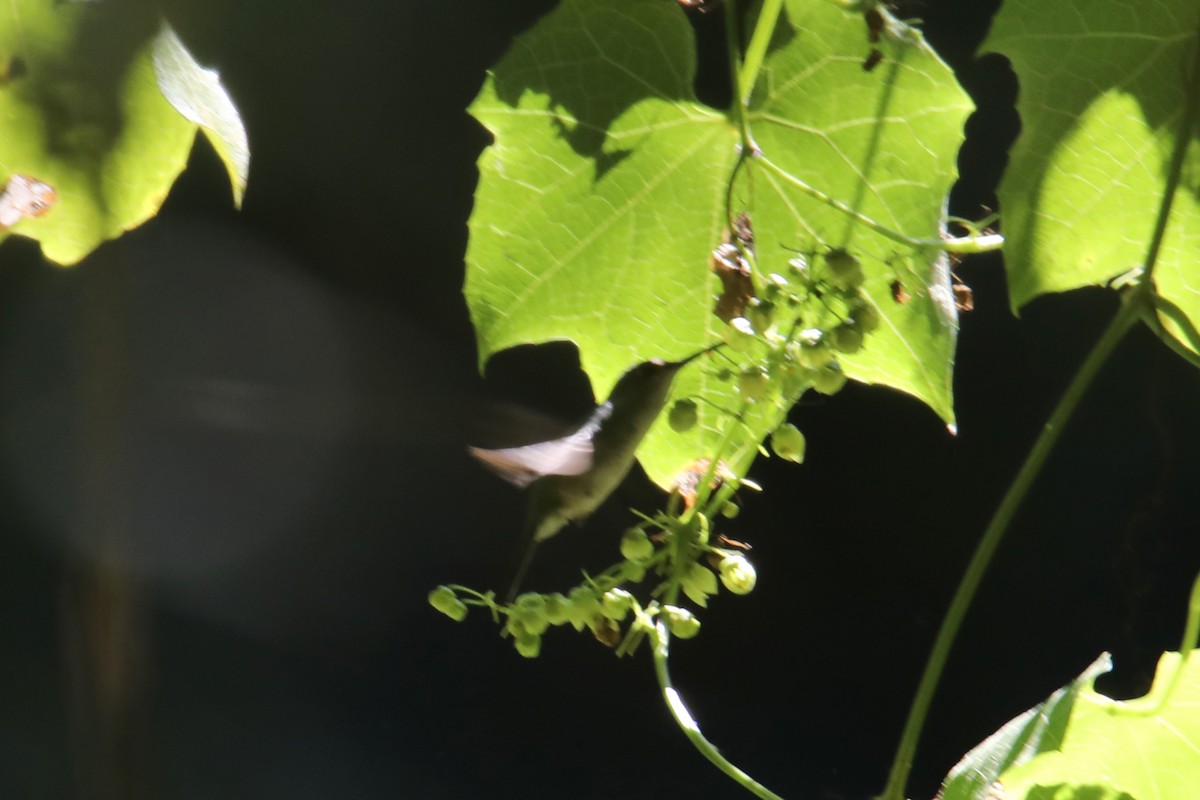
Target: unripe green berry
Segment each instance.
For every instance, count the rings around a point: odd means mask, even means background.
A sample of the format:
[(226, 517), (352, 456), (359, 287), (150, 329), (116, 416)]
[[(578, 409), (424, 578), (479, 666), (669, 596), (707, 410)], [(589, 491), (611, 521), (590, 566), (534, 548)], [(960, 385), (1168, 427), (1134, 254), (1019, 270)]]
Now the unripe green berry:
[(824, 337), (824, 332), (819, 328), (811, 327), (802, 329), (795, 335), (795, 341), (799, 344), (807, 347), (819, 345)]
[(626, 617), (635, 600), (628, 591), (620, 588), (613, 588), (604, 593), (602, 600), (602, 614), (609, 619), (620, 621)]
[(545, 597), (545, 617), (550, 625), (561, 625), (567, 622), (569, 618), (569, 602), (565, 596), (560, 593), (556, 592)]
[(749, 349), (755, 339), (755, 331), (750, 321), (744, 317), (735, 317), (730, 320), (724, 335), (724, 340), (731, 351), (742, 353)]
[(796, 370), (791, 374), (786, 377), (781, 388), (782, 394), (788, 398), (798, 398), (811, 384), (812, 369), (804, 368)]
[(807, 257), (803, 255), (798, 255), (787, 262), (789, 267), (796, 276), (806, 283), (809, 278), (809, 265)]
[(880, 323), (879, 311), (864, 298), (861, 298), (851, 305), (850, 314), (859, 330), (864, 334), (868, 334), (877, 329)]
[(603, 644), (609, 647), (615, 647), (620, 643), (622, 636), (620, 628), (614, 621), (604, 617), (596, 617), (590, 624), (590, 628), (595, 638)]
[(814, 372), (812, 378), (814, 388), (819, 392), (826, 395), (836, 394), (845, 384), (848, 379), (837, 362), (833, 361), (821, 369)]
[(668, 423), (673, 430), (681, 433), (689, 430), (695, 426), (698, 418), (697, 406), (694, 400), (688, 399), (680, 399), (673, 404), (668, 416)]
[(449, 617), (455, 621), (462, 621), (467, 616), (468, 608), (457, 596), (455, 592), (447, 586), (442, 585), (437, 587), (428, 594), (428, 601), (433, 608)]
[(568, 597), (568, 620), (576, 630), (581, 630), (583, 626), (589, 624), (600, 612), (600, 601), (595, 591), (589, 587), (580, 585), (570, 590)]
[(638, 528), (631, 528), (625, 531), (620, 544), (620, 551), (625, 560), (640, 561), (650, 558), (654, 552), (654, 546), (645, 532)]
[(740, 513), (740, 508), (734, 501), (726, 501), (720, 510), (722, 516), (727, 519), (735, 519)]
[(858, 352), (863, 344), (863, 333), (857, 326), (849, 323), (843, 323), (834, 328), (830, 337), (833, 348), (841, 353), (850, 354)]
[(671, 634), (681, 639), (690, 639), (698, 634), (701, 626), (700, 621), (687, 609), (671, 605), (665, 605), (664, 610), (666, 617), (667, 626)]
[(641, 563), (634, 561), (626, 561), (622, 568), (621, 574), (625, 580), (634, 583), (639, 583), (645, 578), (646, 572), (645, 566)]
[(740, 595), (748, 594), (755, 586), (757, 578), (756, 571), (752, 564), (743, 556), (739, 554), (734, 554), (725, 557), (720, 564), (720, 576), (722, 584), (732, 593)]
[(517, 596), (512, 604), (518, 607), (539, 611), (545, 607), (545, 597), (539, 593), (533, 592), (526, 592)]
[(751, 300), (747, 310), (747, 317), (756, 331), (766, 332), (770, 328), (773, 321), (775, 306), (773, 302), (761, 300), (757, 298)]
[(515, 637), (515, 646), (518, 653), (525, 658), (536, 658), (539, 654), (542, 639), (540, 635), (530, 633), (526, 633)]
[(787, 423), (776, 429), (771, 436), (771, 448), (779, 457), (798, 463), (802, 463), (805, 455), (806, 443), (803, 433), (794, 425)]
[(803, 361), (810, 369), (819, 370), (825, 368), (836, 359), (836, 354), (833, 348), (822, 342), (814, 346), (804, 346), (801, 351)]
[(750, 367), (740, 373), (738, 383), (738, 389), (742, 396), (748, 400), (754, 401), (760, 399), (765, 395), (770, 384), (769, 376), (766, 371), (759, 367)]
[(549, 619), (543, 614), (541, 615), (519, 615), (519, 620), (524, 630), (528, 633), (539, 636), (547, 630), (550, 626)]
[(820, 329), (810, 328), (801, 331), (792, 347), (794, 355), (798, 363), (811, 369), (818, 369), (828, 363), (835, 358), (835, 354), (828, 345), (825, 334)]
[(826, 253), (825, 259), (830, 275), (831, 282), (840, 289), (847, 290), (857, 289), (863, 283), (864, 277), (859, 260), (854, 256), (842, 248), (836, 248)]
[(549, 620), (546, 611), (546, 600), (542, 595), (535, 593), (524, 593), (516, 598), (510, 619), (515, 618), (526, 632), (537, 635), (542, 633), (549, 627)]

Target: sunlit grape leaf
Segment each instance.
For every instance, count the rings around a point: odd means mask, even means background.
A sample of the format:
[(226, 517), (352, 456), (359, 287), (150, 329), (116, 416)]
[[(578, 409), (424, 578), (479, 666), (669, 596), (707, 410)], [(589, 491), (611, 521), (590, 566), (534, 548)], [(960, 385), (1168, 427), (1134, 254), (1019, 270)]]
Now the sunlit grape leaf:
[[(982, 51), (996, 51), (1010, 58), (1020, 83), (1017, 105), (1023, 125), (1000, 188), (1012, 304), (1016, 309), (1041, 294), (1103, 283), (1143, 264), (1166, 185), (1167, 166), (1178, 138), (1191, 60), (1198, 43), (1200, 4), (1192, 0), (1066, 0), (1049, 3), (1038, 0), (1005, 0)], [(1161, 294), (1182, 308), (1193, 324), (1200, 324), (1200, 272), (1196, 267), (1200, 246), (1200, 134), (1193, 125), (1183, 180), (1178, 188), (1155, 276)]]
[[(481, 177), (472, 218), (465, 292), (477, 332), (481, 360), (518, 343), (573, 340), (599, 397), (605, 395), (628, 366), (651, 357), (681, 358), (720, 339), (725, 325), (711, 313), (721, 284), (708, 265), (726, 222), (725, 195), (738, 144), (736, 125), (726, 116), (696, 102), (692, 89), (696, 57), (690, 28), (678, 4), (640, 0), (566, 0), (512, 46), (470, 109), (496, 138), (480, 159)], [(750, 107), (751, 126), (766, 156), (780, 168), (905, 237), (936, 241), (944, 196), (954, 178), (954, 157), (970, 105), (947, 69), (923, 43), (886, 43), (885, 63), (870, 73), (862, 65), (870, 49), (862, 19), (826, 3), (790, 1)], [(846, 362), (850, 376), (912, 392), (951, 422), (950, 378), (957, 318), (945, 301), (948, 276), (932, 255), (870, 232), (844, 214), (803, 196), (757, 163), (739, 177), (736, 203), (754, 219), (760, 273), (783, 272), (794, 251), (846, 246), (863, 260), (871, 296), (885, 322), (863, 352)], [(688, 434), (675, 434), (660, 419), (638, 453), (650, 476), (664, 486), (691, 460), (712, 451), (737, 403), (733, 386), (718, 378), (723, 356), (713, 355), (688, 366), (677, 379), (675, 393), (699, 398), (700, 425)], [(743, 457), (787, 410), (760, 407), (732, 434), (731, 451)], [(912, 288), (913, 302), (896, 305), (888, 287), (898, 278)]]
[(239, 113), (214, 70), (202, 68), (186, 49), (173, 30), (164, 24), (153, 44), (152, 57), (159, 88), (168, 101), (186, 119), (200, 126), (225, 165), (231, 180), (235, 204), (240, 207), (248, 178), (250, 155), (246, 132)]
[(1180, 653), (1165, 653), (1160, 659), (1154, 686), (1147, 697), (1128, 703), (1115, 703), (1090, 687), (1078, 692), (1061, 745), (1001, 774), (1005, 800), (1091, 800), (1095, 798), (1135, 798), (1139, 800), (1187, 800), (1196, 796), (1196, 787), (1200, 785), (1200, 657), (1193, 651), (1172, 691), (1168, 692), (1169, 678), (1181, 663)]
[[(22, 174), (49, 185), (57, 195), (57, 203), (42, 217), (24, 219), (0, 233), (0, 239), (12, 233), (38, 239), (47, 258), (62, 264), (76, 263), (102, 242), (137, 226), (156, 213), (185, 164), (198, 126), (167, 100), (159, 80), (164, 78), (177, 103), (182, 98), (194, 103), (198, 95), (182, 77), (198, 70), (181, 47), (173, 47), (174, 34), (139, 7), (116, 3), (91, 4), (14, 0), (0, 8), (0, 62), (5, 71), (0, 88), (0, 182)], [(236, 198), (244, 188), (246, 158), (234, 156), (237, 147), (216, 145), (230, 170)], [(223, 133), (217, 136), (228, 145), (235, 138)]]
[[(956, 177), (955, 161), (965, 119), (973, 107), (949, 70), (911, 28), (912, 44), (884, 41), (885, 61), (869, 73), (863, 65), (868, 50), (862, 20), (830, 9), (828, 3), (789, 2), (751, 105), (752, 132), (767, 158), (794, 176), (893, 231), (909, 237), (937, 240), (945, 197)], [(844, 359), (853, 378), (906, 391), (928, 403), (948, 424), (954, 422), (951, 385), (958, 316), (950, 299), (948, 266), (938, 250), (916, 251), (801, 193), (775, 174), (759, 169), (745, 189), (754, 199), (754, 220), (760, 263), (779, 272), (788, 249), (847, 248), (862, 260), (867, 276), (866, 287), (885, 323), (859, 354)], [(904, 305), (893, 301), (891, 284), (898, 279), (912, 296)]]
[(996, 796), (992, 787), (1004, 772), (1029, 761), (1040, 753), (1060, 749), (1077, 695), (1080, 691), (1090, 687), (1098, 676), (1111, 670), (1111, 658), (1106, 652), (1072, 682), (1056, 691), (1046, 700), (1014, 718), (966, 754), (949, 772), (938, 795), (939, 800), (985, 800), (989, 795)]

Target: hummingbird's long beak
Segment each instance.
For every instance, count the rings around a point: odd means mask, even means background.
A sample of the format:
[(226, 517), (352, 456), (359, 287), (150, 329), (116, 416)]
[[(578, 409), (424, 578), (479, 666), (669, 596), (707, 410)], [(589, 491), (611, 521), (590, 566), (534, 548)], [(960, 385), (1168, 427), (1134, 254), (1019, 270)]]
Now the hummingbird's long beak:
[(690, 355), (674, 363), (681, 367), (700, 357), (701, 356), (714, 351), (725, 346), (725, 342), (721, 341), (709, 346)]

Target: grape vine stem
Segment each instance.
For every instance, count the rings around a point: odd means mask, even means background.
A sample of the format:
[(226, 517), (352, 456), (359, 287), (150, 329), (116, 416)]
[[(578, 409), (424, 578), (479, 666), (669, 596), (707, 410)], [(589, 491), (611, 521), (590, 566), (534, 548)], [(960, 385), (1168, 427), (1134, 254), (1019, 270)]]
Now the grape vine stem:
[[(970, 604), (995, 551), (1014, 516), (1085, 392), (1114, 348), (1133, 325), (1163, 307), (1163, 299), (1157, 297), (1152, 277), (1171, 216), (1172, 203), (1179, 186), (1193, 125), (1200, 114), (1200, 33), (1198, 29), (1187, 79), (1187, 96), (1161, 202), (1143, 266), (1136, 272), (1129, 288), (1125, 291), (1121, 308), (1096, 343), (1066, 390), (992, 518), (963, 576), (939, 631), (911, 707), (881, 800), (902, 800), (923, 725), (951, 648)], [(1196, 635), (1191, 616), (1185, 642)], [(1193, 610), (1197, 599), (1193, 592)]]
[(668, 669), (669, 643), (670, 635), (661, 615), (653, 623), (651, 630), (653, 645), (652, 651), (657, 679), (668, 709), (677, 723), (699, 752), (720, 770), (754, 795), (765, 800), (783, 800), (780, 796), (766, 788), (723, 756), (715, 746), (705, 737), (671, 681)]
[(913, 701), (885, 789), (878, 800), (902, 800), (923, 725), (954, 641), (969, 607), (996, 550), (1016, 513), (1086, 391), (1117, 344), (1140, 317), (1149, 297), (1145, 283), (1131, 289), (1120, 309), (1096, 343), (1062, 396), (992, 518), (969, 563), (942, 623)]

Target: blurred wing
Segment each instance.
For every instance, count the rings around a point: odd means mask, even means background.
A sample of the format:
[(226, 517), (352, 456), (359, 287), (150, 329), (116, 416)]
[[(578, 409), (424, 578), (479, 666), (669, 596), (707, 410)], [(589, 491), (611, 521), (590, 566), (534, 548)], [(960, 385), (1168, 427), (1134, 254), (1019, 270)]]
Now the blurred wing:
[(586, 427), (568, 437), (512, 448), (498, 449), (468, 448), (471, 455), (509, 482), (523, 488), (538, 478), (549, 475), (580, 475), (592, 467), (594, 449), (592, 443), (593, 431)]

